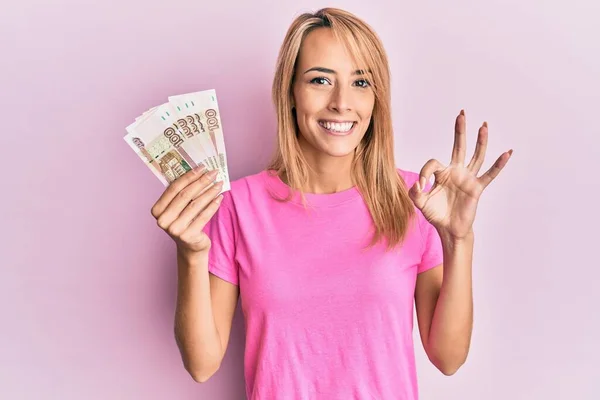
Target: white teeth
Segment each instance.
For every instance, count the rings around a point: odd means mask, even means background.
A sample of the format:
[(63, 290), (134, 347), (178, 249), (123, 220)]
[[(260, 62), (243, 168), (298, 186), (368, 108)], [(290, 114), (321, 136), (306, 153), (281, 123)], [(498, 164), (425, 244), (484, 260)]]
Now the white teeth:
[(352, 122), (335, 123), (331, 122), (319, 122), (319, 124), (329, 130), (337, 132), (346, 132), (350, 130), (353, 126), (354, 123)]

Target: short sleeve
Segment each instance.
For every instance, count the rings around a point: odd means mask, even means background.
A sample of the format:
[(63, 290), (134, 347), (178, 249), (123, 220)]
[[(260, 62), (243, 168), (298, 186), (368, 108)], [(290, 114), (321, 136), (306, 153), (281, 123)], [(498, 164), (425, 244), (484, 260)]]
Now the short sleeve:
[(231, 192), (228, 191), (223, 193), (223, 199), (219, 208), (204, 228), (204, 232), (208, 235), (211, 241), (211, 246), (208, 261), (209, 272), (235, 285), (239, 285), (239, 270), (235, 255), (236, 251), (235, 240), (236, 218), (231, 198)]
[[(422, 247), (422, 255), (421, 262), (418, 267), (418, 273), (424, 272), (443, 263), (443, 250), (440, 236), (434, 226), (424, 217), (419, 210), (419, 215), (423, 246)], [(432, 183), (427, 183), (426, 186), (425, 191), (429, 191), (432, 187)]]

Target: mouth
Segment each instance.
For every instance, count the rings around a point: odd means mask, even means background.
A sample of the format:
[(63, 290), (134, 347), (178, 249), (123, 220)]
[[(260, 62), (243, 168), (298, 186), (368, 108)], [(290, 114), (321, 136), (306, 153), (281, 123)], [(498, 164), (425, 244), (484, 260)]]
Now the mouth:
[(351, 134), (355, 127), (357, 123), (354, 121), (331, 121), (321, 120), (317, 122), (325, 132), (331, 135), (339, 136), (343, 136)]

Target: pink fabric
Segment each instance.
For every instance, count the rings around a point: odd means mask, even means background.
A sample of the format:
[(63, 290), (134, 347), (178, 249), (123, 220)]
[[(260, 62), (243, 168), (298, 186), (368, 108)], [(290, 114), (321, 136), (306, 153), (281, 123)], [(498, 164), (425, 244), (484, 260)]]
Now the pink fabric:
[[(210, 273), (239, 286), (246, 329), (245, 378), (248, 399), (339, 400), (417, 400), (418, 393), (412, 334), (414, 293), (417, 274), (442, 263), (442, 246), (437, 232), (418, 210), (404, 245), (396, 251), (386, 253), (381, 245), (368, 250), (361, 249), (368, 243), (373, 226), (367, 207), (356, 188), (333, 194), (321, 195), (307, 194), (311, 208), (305, 212), (298, 197), (287, 203), (277, 202), (270, 194), (285, 195), (288, 187), (277, 177), (264, 171), (232, 182), (232, 190), (225, 194), (221, 207), (206, 229), (212, 240), (209, 267)], [(418, 177), (416, 173), (399, 170), (409, 188)]]

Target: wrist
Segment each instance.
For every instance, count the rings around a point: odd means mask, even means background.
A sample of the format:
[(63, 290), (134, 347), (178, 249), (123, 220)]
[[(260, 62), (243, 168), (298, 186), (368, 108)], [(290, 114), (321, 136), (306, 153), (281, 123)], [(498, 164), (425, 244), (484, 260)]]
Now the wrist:
[(456, 235), (446, 231), (442, 229), (437, 229), (438, 232), (442, 241), (443, 242), (455, 246), (468, 245), (472, 245), (474, 241), (474, 231), (471, 229), (463, 235)]
[(177, 246), (177, 256), (179, 260), (183, 261), (186, 265), (191, 266), (202, 264), (208, 261), (208, 250), (200, 251), (194, 251), (185, 249)]

